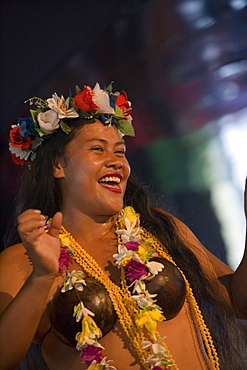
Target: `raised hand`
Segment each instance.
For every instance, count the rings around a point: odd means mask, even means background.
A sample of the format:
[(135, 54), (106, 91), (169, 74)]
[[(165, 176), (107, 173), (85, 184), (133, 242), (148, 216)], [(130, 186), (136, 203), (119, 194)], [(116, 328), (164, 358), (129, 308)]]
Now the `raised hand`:
[(44, 231), (45, 221), (45, 216), (41, 214), (41, 210), (29, 209), (21, 214), (18, 218), (18, 231), (23, 244), (33, 264), (33, 273), (39, 276), (57, 274), (59, 267), (58, 261), (60, 254), (60, 242), (58, 237), (60, 228), (62, 223), (62, 214), (58, 211), (54, 216), (48, 233)]

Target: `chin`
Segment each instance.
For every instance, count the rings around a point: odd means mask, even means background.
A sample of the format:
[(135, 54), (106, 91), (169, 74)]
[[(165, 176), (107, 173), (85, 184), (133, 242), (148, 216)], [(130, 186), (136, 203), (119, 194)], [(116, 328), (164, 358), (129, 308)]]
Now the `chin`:
[[(119, 203), (121, 202), (114, 203), (114, 202), (110, 204), (109, 207), (104, 207), (105, 210), (107, 210), (107, 214), (112, 215), (114, 215), (120, 212), (122, 209), (124, 205), (123, 206), (123, 202)], [(108, 211), (107, 209), (108, 208)]]

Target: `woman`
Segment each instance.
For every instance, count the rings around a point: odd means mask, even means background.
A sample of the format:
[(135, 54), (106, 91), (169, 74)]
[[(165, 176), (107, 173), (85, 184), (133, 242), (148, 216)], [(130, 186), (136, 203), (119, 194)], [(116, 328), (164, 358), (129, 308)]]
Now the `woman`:
[(197, 369), (247, 369), (241, 344), (244, 348), (244, 337), (235, 317), (246, 319), (247, 313), (246, 272), (246, 255), (235, 273), (205, 249), (186, 226), (164, 211), (151, 206), (147, 192), (129, 178), (130, 168), (125, 153), (123, 134), (134, 135), (131, 123), (131, 107), (124, 92), (113, 94), (111, 85), (102, 90), (97, 83), (93, 91), (88, 85), (67, 100), (54, 94), (52, 98), (45, 100), (30, 99), (38, 108), (30, 111), (32, 118), (20, 119), (18, 125), (12, 128), (10, 136), (10, 149), (14, 161), (20, 164), (28, 163), (29, 168), (22, 182), (18, 204), (18, 225), (8, 238), (12, 246), (2, 252), (0, 264), (1, 280), (1, 369), (15, 369), (21, 361), (32, 343), (39, 343), (46, 365), (37, 364), (32, 368), (69, 369)]

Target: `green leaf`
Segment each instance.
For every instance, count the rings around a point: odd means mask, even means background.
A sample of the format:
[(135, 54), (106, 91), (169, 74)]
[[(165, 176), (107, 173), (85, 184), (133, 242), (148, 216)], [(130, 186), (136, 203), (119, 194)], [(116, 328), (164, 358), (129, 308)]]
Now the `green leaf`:
[(76, 85), (75, 87), (76, 95), (80, 93), (81, 91), (81, 89)]
[(119, 130), (119, 131), (125, 135), (130, 136), (135, 136), (135, 132), (133, 127), (131, 123), (129, 121), (121, 119), (122, 120), (118, 120), (116, 126)]
[(89, 114), (89, 113), (85, 111), (80, 108), (78, 108), (78, 113), (80, 118), (88, 117), (92, 114)]
[(112, 90), (113, 86), (112, 88), (113, 81), (104, 89), (110, 92), (111, 94), (112, 92)]
[(37, 117), (38, 113), (37, 110), (30, 110), (30, 113), (32, 118), (35, 123), (37, 123)]
[(35, 131), (38, 132), (38, 133), (40, 137), (47, 136), (48, 134), (43, 132), (39, 127), (35, 127)]
[(116, 104), (115, 109), (115, 116), (118, 117), (123, 118), (124, 120), (124, 115), (122, 109), (118, 106)]
[(75, 108), (73, 109), (77, 110), (77, 108), (75, 104), (74, 99), (71, 95), (69, 101), (69, 106)]
[(68, 135), (71, 131), (71, 129), (65, 122), (61, 120), (60, 122), (60, 126), (63, 131)]

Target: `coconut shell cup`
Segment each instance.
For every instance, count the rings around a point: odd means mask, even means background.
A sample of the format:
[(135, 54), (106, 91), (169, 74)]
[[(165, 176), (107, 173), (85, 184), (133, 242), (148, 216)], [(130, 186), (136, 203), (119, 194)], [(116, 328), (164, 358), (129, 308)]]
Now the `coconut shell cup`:
[(96, 316), (93, 316), (94, 321), (101, 330), (104, 337), (113, 327), (117, 319), (117, 317), (108, 293), (103, 285), (93, 278), (89, 277), (85, 279), (86, 284), (82, 292), (75, 289), (70, 290), (63, 294), (59, 289), (55, 294), (49, 304), (49, 312), (51, 325), (56, 336), (63, 342), (68, 345), (75, 347), (77, 343), (75, 339), (76, 334), (82, 330), (81, 321), (77, 322), (73, 316), (74, 306), (78, 305), (79, 301), (78, 295), (86, 308), (93, 312)]
[(153, 279), (146, 283), (147, 290), (151, 294), (157, 294), (156, 298), (156, 304), (162, 308), (163, 314), (167, 320), (174, 318), (178, 314), (182, 307), (184, 303), (186, 294), (186, 288), (184, 280), (182, 275), (176, 266), (172, 263), (164, 258), (160, 257), (154, 257), (149, 261), (155, 261), (163, 264), (164, 266), (163, 270), (156, 275)]

